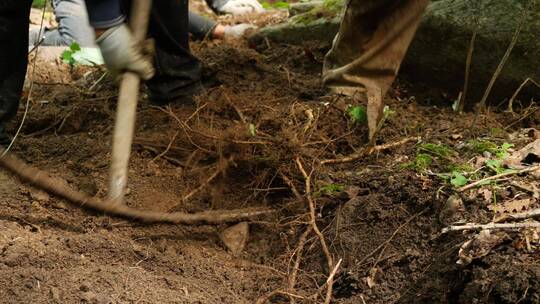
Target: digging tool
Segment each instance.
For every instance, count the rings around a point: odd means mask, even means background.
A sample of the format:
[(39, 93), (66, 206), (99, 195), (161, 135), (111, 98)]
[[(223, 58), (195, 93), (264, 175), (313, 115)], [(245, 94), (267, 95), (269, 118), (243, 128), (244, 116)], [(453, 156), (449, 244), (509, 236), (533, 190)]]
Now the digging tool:
[[(109, 179), (109, 185), (108, 200), (114, 204), (123, 204), (127, 184), (129, 160), (134, 132), (136, 111), (140, 82), (140, 78), (136, 73), (130, 72), (123, 73), (119, 91), (119, 96), (116, 114), (112, 148), (112, 155)], [(134, 0), (132, 6), (132, 13), (130, 17), (130, 27), (134, 37), (137, 42), (143, 42), (146, 36), (152, 4), (152, 0)]]

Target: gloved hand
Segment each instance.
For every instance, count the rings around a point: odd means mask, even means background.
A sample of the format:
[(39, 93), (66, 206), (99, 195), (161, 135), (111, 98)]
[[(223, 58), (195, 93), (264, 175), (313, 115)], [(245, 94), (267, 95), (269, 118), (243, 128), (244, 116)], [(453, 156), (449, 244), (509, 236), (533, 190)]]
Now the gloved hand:
[(142, 79), (147, 80), (153, 77), (155, 71), (151, 62), (144, 55), (140, 47), (135, 41), (127, 25), (123, 24), (107, 29), (96, 41), (97, 45), (99, 46), (106, 66), (110, 74), (115, 78), (119, 76), (122, 72), (129, 71), (137, 73)]
[(260, 3), (256, 0), (229, 0), (222, 6), (217, 10), (221, 13), (226, 13), (234, 15), (240, 15), (250, 13), (260, 13), (265, 12), (265, 10)]
[(228, 26), (224, 26), (224, 39), (230, 39), (232, 38), (237, 39), (243, 37), (246, 32), (247, 31), (253, 29), (257, 29), (257, 27), (253, 25), (249, 24), (237, 24), (239, 25)]

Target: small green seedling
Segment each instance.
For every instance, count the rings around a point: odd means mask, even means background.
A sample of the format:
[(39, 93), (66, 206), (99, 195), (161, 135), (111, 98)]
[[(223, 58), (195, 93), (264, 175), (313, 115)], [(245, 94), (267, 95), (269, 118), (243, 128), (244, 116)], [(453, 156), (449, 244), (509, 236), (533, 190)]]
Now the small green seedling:
[(418, 153), (420, 154), (417, 154), (414, 160), (410, 162), (403, 164), (403, 168), (406, 168), (414, 170), (419, 173), (423, 173), (424, 172), (431, 166), (433, 162), (433, 158), (431, 155), (423, 153)]
[(340, 192), (344, 191), (345, 186), (344, 185), (331, 183), (323, 186), (319, 188), (320, 189), (313, 194), (317, 197), (318, 197), (322, 195), (334, 195)]
[(461, 187), (467, 184), (469, 181), (461, 172), (455, 171), (454, 170), (450, 179), (450, 183), (454, 186), (457, 187)]
[(347, 112), (350, 118), (353, 123), (362, 124), (366, 123), (367, 121), (367, 112), (365, 107), (358, 105), (356, 106), (350, 106), (347, 110)]
[(479, 154), (486, 152), (493, 154), (498, 158), (504, 158), (508, 156), (508, 151), (515, 145), (508, 143), (504, 143), (500, 146), (490, 141), (486, 140), (472, 140), (468, 142), (473, 151)]
[(76, 61), (73, 55), (78, 52), (81, 51), (81, 48), (79, 44), (75, 42), (73, 42), (68, 49), (62, 52), (61, 57), (61, 58), (65, 64), (66, 63), (72, 66), (76, 64)]
[(418, 146), (418, 151), (420, 151), (436, 157), (444, 158), (448, 158), (454, 154), (454, 151), (449, 147), (447, 145), (441, 144), (425, 143), (427, 144), (422, 144)]

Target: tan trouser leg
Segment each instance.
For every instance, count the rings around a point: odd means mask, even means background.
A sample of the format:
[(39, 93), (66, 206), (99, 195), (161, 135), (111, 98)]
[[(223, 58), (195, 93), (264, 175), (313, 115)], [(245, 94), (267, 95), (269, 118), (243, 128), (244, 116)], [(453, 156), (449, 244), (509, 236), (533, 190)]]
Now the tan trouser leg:
[(334, 92), (357, 97), (368, 102), (368, 121), (371, 140), (374, 136), (384, 108), (383, 99), (395, 78), (409, 45), (413, 38), (429, 0), (348, 0), (346, 10), (340, 26), (339, 32), (335, 37), (332, 48), (326, 56), (323, 68), (323, 83)]

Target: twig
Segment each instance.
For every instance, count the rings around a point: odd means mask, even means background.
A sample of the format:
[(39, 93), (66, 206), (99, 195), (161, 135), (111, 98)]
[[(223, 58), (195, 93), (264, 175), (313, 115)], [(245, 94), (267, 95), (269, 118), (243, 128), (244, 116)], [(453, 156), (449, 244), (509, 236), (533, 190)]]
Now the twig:
[(247, 120), (245, 118), (245, 117), (238, 107), (234, 104), (229, 96), (226, 92), (223, 92), (228, 102), (233, 108), (236, 112), (242, 122), (245, 124), (247, 123)]
[(503, 177), (535, 171), (540, 169), (540, 165), (534, 165), (536, 166), (532, 166), (519, 170), (511, 171), (495, 175), (479, 180), (467, 185), (462, 187), (457, 190), (458, 192), (462, 192), (470, 189), (489, 181), (495, 180), (499, 179)]
[(179, 131), (178, 130), (170, 141), (165, 150), (152, 159), (151, 162), (153, 162), (167, 154), (175, 140), (179, 133)]
[[(316, 222), (316, 216), (315, 203), (311, 194), (311, 176), (312, 172), (308, 175), (303, 166), (301, 161), (299, 157), (296, 158), (296, 163), (305, 180), (305, 191), (307, 200), (309, 205), (310, 215), (310, 223), (312, 226), (314, 231), (318, 237), (323, 251), (326, 257), (329, 270), (334, 268), (333, 259), (331, 254), (326, 243), (324, 236), (319, 229)], [(324, 303), (326, 304), (330, 303), (332, 297), (333, 281), (333, 277), (328, 277), (329, 280), (327, 286), (326, 298)]]
[(295, 196), (298, 200), (302, 200), (303, 198), (302, 196), (297, 189), (291, 179), (287, 177), (284, 173), (280, 171), (279, 173), (283, 181), (288, 185)]
[(308, 235), (310, 234), (312, 230), (312, 226), (310, 226), (306, 228), (306, 230), (302, 234), (299, 239), (298, 244), (296, 251), (296, 257), (294, 267), (292, 272), (289, 278), (289, 292), (294, 292), (294, 288), (296, 283), (297, 275), (300, 268), (301, 258), (302, 260), (303, 251)]
[(459, 104), (458, 111), (462, 112), (464, 108), (469, 84), (470, 71), (475, 42), (477, 34), (477, 28), (475, 28), (473, 33), (471, 37), (470, 43), (467, 55), (465, 71), (464, 82), (463, 90), (459, 100)]
[(512, 96), (509, 101), (507, 112), (513, 112), (513, 103), (515, 99), (521, 91), (525, 85), (529, 82), (530, 82), (539, 88), (540, 88), (540, 84), (531, 78), (529, 76), (518, 88)]
[(523, 115), (518, 119), (508, 125), (503, 129), (506, 130), (507, 130), (516, 124), (522, 121), (526, 118), (530, 116), (536, 112), (536, 111), (540, 109), (540, 107), (536, 107), (534, 108)]
[(524, 9), (518, 25), (514, 33), (510, 43), (498, 66), (495, 71), (489, 83), (479, 104), (481, 109), (484, 107), (494, 84), (500, 74), (508, 59), (518, 39), (524, 23), (529, 12), (531, 1), (529, 3)]
[(233, 161), (233, 157), (230, 157), (222, 167), (218, 165), (218, 169), (201, 184), (186, 195), (177, 203), (172, 207), (168, 211), (171, 212), (187, 201), (192, 197), (208, 186), (211, 182), (228, 168), (229, 164)]
[(447, 233), (451, 231), (475, 230), (479, 229), (483, 230), (502, 229), (506, 229), (529, 228), (540, 228), (540, 222), (512, 223), (496, 223), (492, 222), (487, 224), (468, 224), (456, 226), (450, 226), (443, 229), (441, 233)]
[(196, 109), (186, 120), (185, 122), (186, 124), (194, 117), (203, 109), (209, 104), (207, 103), (204, 104)]
[(105, 78), (108, 73), (106, 70), (99, 79), (95, 81), (93, 85), (87, 90), (88, 93), (92, 93), (93, 89)]
[(407, 143), (413, 141), (417, 141), (421, 139), (421, 137), (409, 137), (396, 142), (384, 144), (379, 146), (369, 147), (364, 149), (359, 152), (352, 154), (346, 157), (335, 159), (330, 159), (322, 160), (321, 163), (322, 165), (329, 164), (344, 163), (353, 161), (361, 158), (372, 153), (387, 150)]
[[(228, 222), (235, 222), (247, 220), (275, 212), (268, 209), (257, 209), (217, 210), (194, 213), (185, 213), (181, 212), (169, 213), (134, 209), (123, 204), (114, 204), (109, 201), (104, 201), (95, 197), (91, 197), (84, 193), (74, 190), (64, 183), (58, 180), (49, 177), (47, 173), (31, 166), (30, 166), (9, 152), (0, 158), (0, 166), (19, 176), (22, 179), (49, 193), (65, 199), (74, 205), (82, 208), (95, 210), (113, 216), (121, 217), (135, 221), (145, 223), (169, 223), (189, 225), (214, 224), (220, 224)], [(0, 147), (0, 154), (5, 150)]]
[[(326, 286), (330, 283), (331, 279), (333, 281), (334, 278), (337, 273), (342, 262), (342, 259), (340, 258), (333, 269), (330, 273), (328, 278), (326, 282), (321, 286), (319, 287), (319, 291), (323, 290), (325, 286)], [(315, 298), (316, 296), (317, 295), (313, 296)]]

